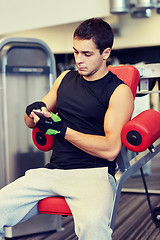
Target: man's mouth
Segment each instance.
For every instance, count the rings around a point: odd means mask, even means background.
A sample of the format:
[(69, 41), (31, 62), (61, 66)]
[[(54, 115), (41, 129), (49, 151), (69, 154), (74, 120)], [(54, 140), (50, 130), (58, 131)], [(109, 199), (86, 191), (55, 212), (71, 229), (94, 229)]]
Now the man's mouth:
[(87, 69), (84, 67), (77, 66), (78, 70), (81, 71), (85, 71)]

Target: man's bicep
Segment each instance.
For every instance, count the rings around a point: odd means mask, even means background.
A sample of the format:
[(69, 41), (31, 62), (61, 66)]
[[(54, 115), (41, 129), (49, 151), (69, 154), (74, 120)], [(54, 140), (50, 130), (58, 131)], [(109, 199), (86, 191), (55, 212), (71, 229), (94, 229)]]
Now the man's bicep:
[(130, 119), (131, 118), (134, 106), (134, 101), (132, 93), (129, 87), (123, 84), (118, 87), (117, 88), (111, 97), (108, 110), (107, 110), (104, 121), (104, 130), (106, 134), (109, 133), (114, 133), (115, 136), (121, 135), (120, 134), (123, 127)]

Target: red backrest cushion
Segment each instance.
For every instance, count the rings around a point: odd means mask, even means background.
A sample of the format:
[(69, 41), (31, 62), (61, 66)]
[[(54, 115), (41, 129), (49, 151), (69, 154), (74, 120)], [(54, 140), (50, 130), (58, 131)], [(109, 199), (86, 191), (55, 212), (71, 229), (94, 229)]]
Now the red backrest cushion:
[(133, 66), (127, 65), (123, 65), (125, 66), (117, 66), (109, 67), (108, 70), (115, 74), (119, 78), (122, 80), (130, 87), (134, 97), (135, 99), (138, 83), (139, 85), (140, 74), (138, 70)]

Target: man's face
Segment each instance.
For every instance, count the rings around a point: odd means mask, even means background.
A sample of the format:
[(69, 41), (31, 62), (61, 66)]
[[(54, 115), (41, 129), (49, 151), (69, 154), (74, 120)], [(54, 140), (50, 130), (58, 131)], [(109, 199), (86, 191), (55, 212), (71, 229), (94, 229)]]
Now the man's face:
[(73, 43), (74, 55), (76, 64), (79, 74), (80, 74), (87, 80), (95, 80), (100, 78), (104, 76), (104, 75), (106, 72), (106, 60), (104, 60), (104, 53), (100, 54), (100, 52), (97, 48), (95, 44), (92, 39), (88, 40), (83, 40), (76, 38), (74, 38)]

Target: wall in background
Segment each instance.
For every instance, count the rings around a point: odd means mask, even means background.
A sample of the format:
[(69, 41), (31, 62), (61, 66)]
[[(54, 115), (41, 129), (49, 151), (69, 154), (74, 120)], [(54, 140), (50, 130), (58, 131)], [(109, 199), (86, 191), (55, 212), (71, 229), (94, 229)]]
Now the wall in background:
[[(15, 31), (9, 34), (2, 34), (0, 38), (11, 37), (24, 37), (37, 38), (42, 40), (47, 43), (53, 52), (59, 54), (72, 52), (72, 37), (74, 30), (78, 25), (80, 21), (93, 16), (98, 17), (103, 17), (114, 29), (118, 30), (118, 34), (115, 38), (114, 49), (135, 48), (139, 47), (152, 46), (160, 46), (160, 33), (159, 29), (160, 15), (156, 14), (155, 10), (152, 10), (152, 17), (147, 19), (133, 19), (129, 14), (119, 15), (110, 15), (108, 1), (104, 0), (80, 0), (82, 1), (74, 0), (70, 0), (66, 1), (60, 0), (59, 1), (53, 0), (46, 0), (45, 4), (41, 5), (41, 1), (35, 0), (28, 0), (24, 5), (25, 8), (27, 6), (25, 4), (33, 2), (33, 6), (35, 9), (35, 3), (37, 3), (37, 7), (36, 11), (32, 12), (31, 16), (29, 15), (30, 11), (26, 9), (26, 11), (28, 18), (24, 14), (21, 14), (25, 12), (18, 11), (18, 2), (25, 2), (22, 0), (16, 0), (12, 1), (17, 3), (16, 7), (17, 11), (12, 11), (12, 17), (10, 21), (8, 21), (7, 16), (11, 13), (7, 11), (6, 17), (6, 21), (2, 21), (2, 14), (4, 18), (5, 13), (2, 8), (0, 17), (1, 23), (3, 22), (0, 27), (1, 31), (6, 24), (6, 30), (9, 25), (14, 28), (19, 19), (19, 29), (23, 27), (35, 28), (31, 30)], [(47, 24), (47, 20), (49, 26), (45, 27), (38, 28), (38, 20), (37, 16), (41, 17), (41, 24)], [(51, 2), (54, 3), (50, 10), (49, 5)], [(10, 1), (8, 0), (0, 0), (0, 4), (2, 2)], [(16, 23), (15, 22), (14, 18), (18, 13)], [(8, 8), (13, 8), (13, 2)], [(23, 21), (28, 19), (28, 25)], [(59, 22), (56, 26), (56, 20), (57, 22), (59, 18)], [(44, 8), (42, 12), (42, 5), (44, 5)], [(20, 14), (23, 15), (20, 19)], [(62, 7), (60, 9), (60, 2)], [(57, 19), (54, 17), (57, 16)]]
[(0, 18), (0, 35), (7, 34), (15, 32), (40, 28), (51, 26), (54, 26), (71, 23), (79, 21), (83, 21), (84, 19), (89, 18), (94, 16), (99, 17), (105, 17), (110, 15), (109, 10), (109, 1), (107, 0), (74, 0), (30, 0), (0, 0), (1, 11)]

